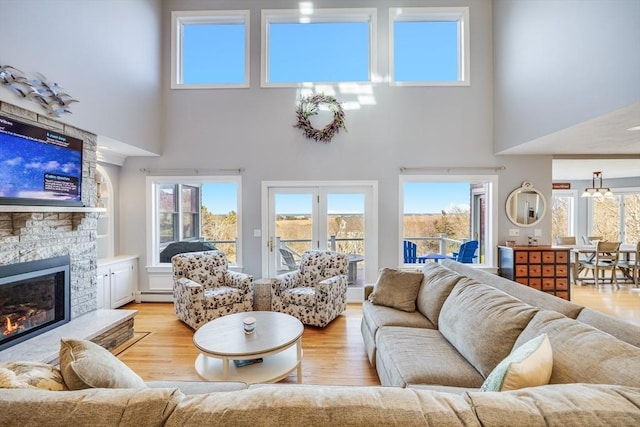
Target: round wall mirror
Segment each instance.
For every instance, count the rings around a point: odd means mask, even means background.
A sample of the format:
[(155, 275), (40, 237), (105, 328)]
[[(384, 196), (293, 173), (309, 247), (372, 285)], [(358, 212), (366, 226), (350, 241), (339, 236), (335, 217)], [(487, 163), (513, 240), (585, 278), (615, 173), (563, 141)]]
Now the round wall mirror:
[(524, 182), (521, 188), (516, 189), (509, 194), (506, 203), (506, 212), (510, 221), (519, 226), (526, 227), (532, 226), (539, 223), (545, 215), (546, 209), (546, 201), (544, 195), (538, 190), (534, 188), (530, 182)]

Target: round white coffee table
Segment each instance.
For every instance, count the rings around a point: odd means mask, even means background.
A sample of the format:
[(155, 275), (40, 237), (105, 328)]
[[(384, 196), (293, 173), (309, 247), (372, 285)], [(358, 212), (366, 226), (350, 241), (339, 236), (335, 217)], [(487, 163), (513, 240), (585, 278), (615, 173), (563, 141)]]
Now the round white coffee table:
[[(301, 322), (294, 317), (283, 313), (264, 311), (255, 311), (224, 316), (207, 323), (197, 330), (193, 338), (194, 343), (201, 353), (196, 359), (195, 369), (202, 378), (212, 381), (240, 381), (248, 383), (261, 383), (276, 382), (284, 378), (297, 369), (297, 382), (302, 383), (302, 352), (301, 339), (304, 328)], [(254, 333), (244, 334), (243, 319), (247, 317), (254, 317), (256, 321)], [(237, 367), (233, 360), (250, 360), (262, 358), (262, 362), (252, 364), (247, 366)]]

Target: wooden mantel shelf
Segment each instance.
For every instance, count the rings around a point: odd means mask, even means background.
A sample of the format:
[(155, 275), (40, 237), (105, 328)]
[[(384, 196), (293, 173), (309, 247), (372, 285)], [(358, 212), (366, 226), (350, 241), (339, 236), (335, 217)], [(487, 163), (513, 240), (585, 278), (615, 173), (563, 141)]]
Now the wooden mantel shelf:
[(106, 208), (88, 207), (82, 207), (60, 206), (40, 206), (6, 205), (0, 205), (0, 212), (13, 212), (17, 213), (26, 212), (67, 212), (72, 213), (95, 212), (106, 212)]

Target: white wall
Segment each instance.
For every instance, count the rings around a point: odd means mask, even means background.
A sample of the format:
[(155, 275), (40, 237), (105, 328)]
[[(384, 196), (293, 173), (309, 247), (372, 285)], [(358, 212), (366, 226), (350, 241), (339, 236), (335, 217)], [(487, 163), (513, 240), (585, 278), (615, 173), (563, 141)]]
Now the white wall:
[[(377, 104), (346, 112), (347, 132), (340, 133), (330, 144), (319, 144), (304, 138), (299, 130), (294, 128), (297, 93), (295, 88), (260, 89), (259, 85), (260, 25), (260, 8), (297, 8), (297, 1), (217, 1), (216, 8), (251, 9), (251, 88), (223, 90), (169, 90), (170, 11), (213, 7), (208, 2), (183, 0), (163, 2), (163, 154), (157, 158), (128, 158), (121, 172), (122, 208), (121, 247), (122, 252), (140, 254), (144, 263), (146, 252), (145, 212), (142, 205), (145, 195), (145, 176), (139, 168), (243, 168), (243, 242), (245, 271), (261, 277), (261, 239), (253, 236), (253, 230), (261, 227), (261, 182), (269, 180), (377, 180), (379, 184), (379, 267), (397, 265), (400, 238), (398, 234), (399, 179), (400, 167), (459, 167), (505, 165), (507, 169), (499, 173), (500, 241), (506, 220), (504, 205), (508, 193), (526, 180), (531, 180), (550, 196), (551, 162), (549, 157), (498, 157), (493, 154), (491, 4), (490, 0), (449, 2), (453, 5), (469, 5), (471, 23), (471, 87), (430, 87), (396, 88), (383, 83), (372, 86)], [(388, 7), (401, 5), (394, 1), (350, 1), (349, 6), (378, 8), (379, 72), (387, 74)], [(344, 7), (344, 1), (315, 1), (315, 7)], [(354, 96), (337, 92), (339, 101), (352, 101)], [(545, 220), (540, 227), (550, 236), (550, 220)], [(442, 6), (442, 2), (425, 1), (426, 5)], [(146, 279), (141, 276), (141, 289), (145, 289)]]
[[(155, 153), (159, 152), (160, 76), (160, 17), (161, 3), (156, 0), (0, 0), (0, 31), (1, 35), (0, 64), (13, 66), (28, 74), (39, 72), (60, 85), (72, 96), (81, 102), (71, 105), (72, 114), (64, 114), (58, 120), (75, 126)], [(0, 99), (39, 113), (44, 111), (34, 102), (26, 101), (7, 88), (0, 86)]]
[(531, 0), (493, 0), (494, 37), (494, 75), (495, 153), (627, 106), (640, 101), (640, 0), (555, 0), (551, 1)]
[[(397, 265), (400, 240), (398, 229), (400, 167), (461, 167), (506, 166), (499, 174), (498, 197), (498, 240), (505, 241), (510, 225), (503, 210), (508, 193), (526, 180), (531, 181), (550, 199), (551, 159), (547, 156), (494, 156), (492, 10), (491, 0), (448, 1), (446, 5), (470, 7), (471, 50), (471, 85), (467, 87), (390, 87), (382, 82), (372, 87), (377, 104), (346, 112), (347, 132), (340, 133), (329, 145), (306, 140), (295, 127), (296, 88), (260, 89), (260, 8), (297, 8), (297, 0), (222, 0), (214, 2), (201, 0), (99, 0), (89, 1), (55, 0), (2, 1), (0, 21), (5, 38), (0, 60), (28, 71), (39, 71), (58, 81), (83, 102), (74, 106), (74, 114), (61, 118), (83, 128), (154, 152), (162, 149), (161, 157), (129, 157), (119, 172), (120, 206), (119, 254), (140, 254), (140, 286), (143, 291), (148, 283), (144, 268), (146, 260), (145, 176), (139, 168), (243, 168), (243, 242), (245, 271), (261, 277), (261, 244), (252, 231), (261, 227), (261, 182), (276, 180), (377, 180), (379, 184), (379, 267)], [(169, 90), (170, 11), (208, 8), (251, 9), (251, 89), (216, 90)], [(378, 7), (378, 73), (387, 75), (388, 7), (407, 6), (407, 1), (324, 1), (314, 1), (315, 7)], [(539, 226), (550, 241), (550, 217), (546, 217)], [(0, 87), (0, 96), (17, 104), (15, 95)], [(353, 100), (353, 95), (337, 92), (337, 98), (344, 103)], [(442, 6), (442, 1), (425, 0), (423, 5)], [(25, 16), (30, 17), (29, 31), (23, 31)], [(60, 27), (56, 33), (49, 30), (51, 21)]]

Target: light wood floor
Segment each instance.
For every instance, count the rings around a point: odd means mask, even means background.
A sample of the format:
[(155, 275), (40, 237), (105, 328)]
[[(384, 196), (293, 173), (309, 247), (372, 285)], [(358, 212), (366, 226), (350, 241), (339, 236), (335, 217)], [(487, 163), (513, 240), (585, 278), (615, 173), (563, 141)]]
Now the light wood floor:
[[(201, 380), (194, 368), (194, 362), (199, 353), (192, 342), (193, 330), (177, 319), (173, 311), (173, 303), (143, 303), (126, 305), (122, 308), (139, 310), (134, 325), (135, 333), (151, 332), (117, 356), (145, 380)], [(303, 383), (314, 384), (359, 385), (379, 385), (377, 373), (370, 365), (367, 359), (360, 330), (361, 304), (349, 304), (347, 311), (324, 328), (306, 326), (303, 335)], [(296, 383), (295, 374), (282, 381)]]
[[(139, 314), (135, 317), (135, 328), (138, 341), (124, 350), (119, 349), (119, 358), (146, 380), (200, 380), (194, 368), (194, 362), (198, 352), (192, 342), (193, 330), (175, 318), (172, 303), (132, 303), (122, 308), (139, 310)], [(363, 340), (360, 332), (361, 304), (349, 304), (347, 311), (325, 328), (306, 327), (303, 336), (303, 383), (314, 384), (359, 385), (380, 385), (375, 369), (370, 366), (365, 353)], [(596, 289), (592, 286), (572, 287), (572, 301), (584, 305), (630, 322), (640, 325), (640, 291), (634, 290), (629, 286), (622, 286), (620, 290), (613, 290), (610, 285)], [(282, 382), (295, 382), (297, 378), (293, 374)]]

